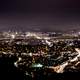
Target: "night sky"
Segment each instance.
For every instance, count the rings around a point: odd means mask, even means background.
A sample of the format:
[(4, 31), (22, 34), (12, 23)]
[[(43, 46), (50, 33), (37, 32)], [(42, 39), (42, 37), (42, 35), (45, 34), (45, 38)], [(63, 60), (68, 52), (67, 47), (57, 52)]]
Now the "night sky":
[(60, 30), (64, 30), (79, 29), (80, 25), (80, 1), (78, 0), (4, 0), (0, 1), (0, 31), (14, 30), (27, 31), (49, 31)]

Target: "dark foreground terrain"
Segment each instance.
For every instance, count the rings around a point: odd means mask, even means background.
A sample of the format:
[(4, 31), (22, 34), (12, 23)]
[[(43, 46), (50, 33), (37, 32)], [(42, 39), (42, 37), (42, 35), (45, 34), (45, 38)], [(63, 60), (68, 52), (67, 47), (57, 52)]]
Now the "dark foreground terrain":
[(55, 73), (50, 72), (52, 71), (48, 71), (48, 74), (43, 74), (43, 70), (39, 71), (37, 71), (34, 73), (34, 77), (32, 79), (32, 76), (26, 76), (24, 71), (22, 71), (15, 67), (13, 63), (14, 63), (14, 61), (18, 58), (14, 57), (9, 58), (7, 57), (0, 57), (0, 80), (66, 80), (64, 79), (70, 80), (74, 80), (72, 79), (79, 80), (80, 79), (80, 75), (79, 77), (80, 72), (66, 72), (61, 74)]

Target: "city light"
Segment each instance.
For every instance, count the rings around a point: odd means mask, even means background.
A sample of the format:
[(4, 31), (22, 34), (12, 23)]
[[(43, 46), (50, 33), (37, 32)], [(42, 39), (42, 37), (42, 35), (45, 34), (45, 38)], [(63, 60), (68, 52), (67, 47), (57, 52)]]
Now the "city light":
[[(31, 32), (20, 33), (16, 32), (5, 32), (0, 35), (2, 35), (0, 39), (0, 58), (8, 58), (13, 60), (13, 62), (12, 62), (17, 69), (24, 72), (26, 76), (34, 76), (37, 71), (41, 70), (44, 72), (41, 74), (46, 73), (44, 74), (49, 74), (51, 72), (59, 74), (59, 73), (64, 74), (62, 73), (69, 72), (71, 68), (72, 71), (70, 72), (74, 72), (74, 68), (77, 72), (79, 71), (79, 67), (78, 66), (80, 63), (79, 61), (80, 57), (80, 41), (79, 34), (76, 34), (78, 36), (74, 36), (76, 35), (71, 33), (72, 34), (67, 34), (63, 33), (62, 35), (52, 36), (51, 33)], [(56, 31), (55, 34), (57, 34)], [(50, 72), (47, 71), (51, 70), (50, 71)]]

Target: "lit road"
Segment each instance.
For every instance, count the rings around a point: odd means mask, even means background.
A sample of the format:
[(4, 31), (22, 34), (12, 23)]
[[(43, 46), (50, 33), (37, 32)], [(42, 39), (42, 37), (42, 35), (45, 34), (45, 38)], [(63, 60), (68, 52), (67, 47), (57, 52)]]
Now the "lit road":
[(76, 61), (78, 61), (78, 57), (80, 57), (80, 49), (79, 48), (75, 48), (75, 50), (78, 54), (76, 57), (70, 60), (69, 61), (68, 63), (68, 61), (67, 61), (60, 65), (55, 67), (51, 66), (47, 68), (49, 68), (53, 69), (56, 73), (63, 73), (64, 71), (64, 69), (68, 64), (70, 61), (70, 63)]

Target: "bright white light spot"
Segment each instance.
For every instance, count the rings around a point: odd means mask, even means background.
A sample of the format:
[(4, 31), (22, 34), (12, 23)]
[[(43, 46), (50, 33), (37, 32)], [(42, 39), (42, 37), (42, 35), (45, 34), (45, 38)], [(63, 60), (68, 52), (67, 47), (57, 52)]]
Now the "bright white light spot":
[(12, 39), (16, 38), (15, 37), (15, 35), (11, 35)]
[(42, 67), (44, 65), (40, 64), (33, 64), (33, 67)]
[(19, 56), (18, 61), (21, 61), (23, 59), (20, 57)]
[(30, 56), (32, 56), (32, 53), (29, 53)]
[(15, 61), (14, 66), (18, 67), (17, 61), (16, 63)]
[(42, 67), (44, 65), (38, 64), (37, 67)]

